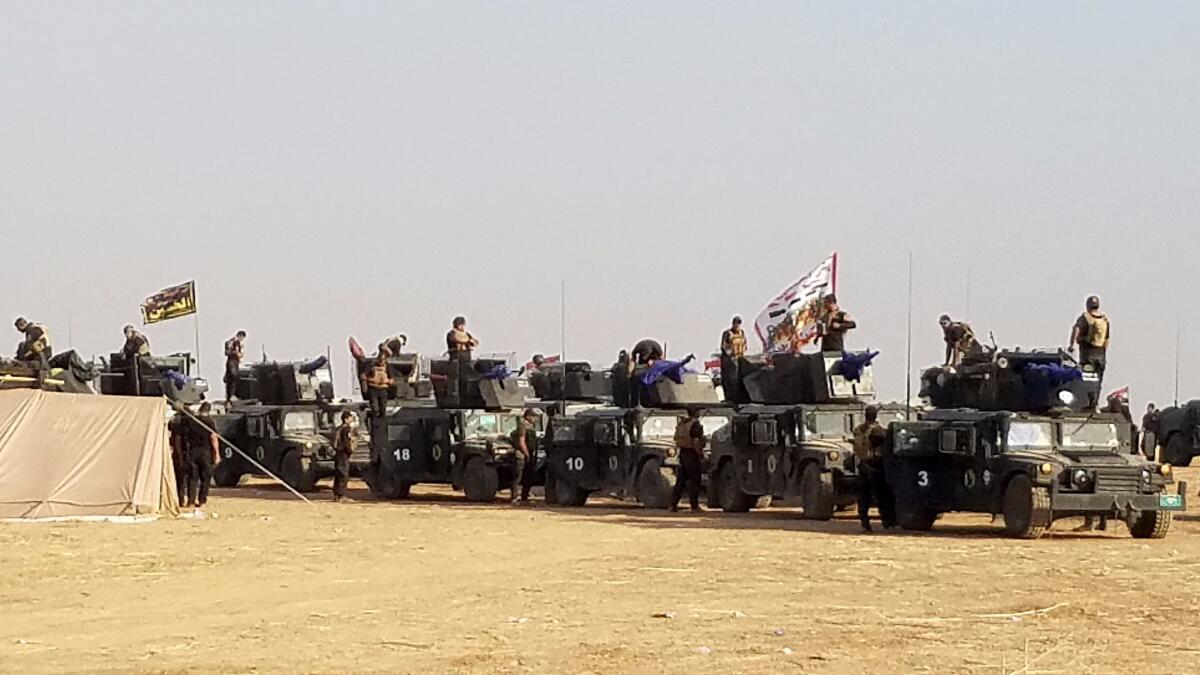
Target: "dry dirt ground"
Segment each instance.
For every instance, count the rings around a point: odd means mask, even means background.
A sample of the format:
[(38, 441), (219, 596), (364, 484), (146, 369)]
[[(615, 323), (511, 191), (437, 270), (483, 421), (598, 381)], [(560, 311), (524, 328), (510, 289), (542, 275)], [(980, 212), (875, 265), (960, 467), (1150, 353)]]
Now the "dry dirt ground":
[[(358, 484), (356, 504), (332, 504), (326, 488), (312, 507), (262, 483), (215, 493), (209, 519), (138, 523), (0, 524), (0, 671), (19, 673), (376, 673), (781, 673), (1183, 673), (1200, 671), (1200, 649), (1191, 648), (1200, 619), (1200, 498), (1164, 541), (1132, 541), (1121, 523), (1105, 534), (1074, 534), (1064, 521), (1044, 540), (1027, 542), (1004, 539), (986, 517), (954, 516), (941, 521), (933, 534), (860, 534), (849, 516), (824, 524), (804, 523), (791, 509), (773, 509), (740, 516), (655, 513), (615, 502), (562, 510), (467, 504), (445, 489), (418, 489), (409, 503), (372, 503)], [(1180, 472), (1200, 488), (1200, 470)]]

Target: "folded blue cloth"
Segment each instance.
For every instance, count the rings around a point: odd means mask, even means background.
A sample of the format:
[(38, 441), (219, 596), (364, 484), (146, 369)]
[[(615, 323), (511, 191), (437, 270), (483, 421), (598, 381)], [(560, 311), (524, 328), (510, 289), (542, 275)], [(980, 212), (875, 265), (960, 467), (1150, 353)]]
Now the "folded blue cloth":
[(510, 372), (505, 364), (499, 364), (482, 374), (482, 379), (495, 380), (504, 380), (510, 377)]
[(665, 377), (668, 378), (677, 384), (682, 384), (684, 373), (689, 372), (686, 368), (688, 361), (676, 361), (658, 360), (642, 375), (642, 383), (646, 386), (651, 386), (655, 384)]
[(857, 382), (861, 380), (861, 377), (865, 369), (880, 353), (879, 351), (858, 353), (854, 353), (843, 351), (840, 363), (840, 373), (845, 380)]

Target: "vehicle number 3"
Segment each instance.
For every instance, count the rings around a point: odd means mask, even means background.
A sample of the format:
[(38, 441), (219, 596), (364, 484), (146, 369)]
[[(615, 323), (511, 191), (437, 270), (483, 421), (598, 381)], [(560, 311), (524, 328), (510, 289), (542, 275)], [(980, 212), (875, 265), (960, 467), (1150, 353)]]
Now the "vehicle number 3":
[(922, 470), (917, 472), (917, 486), (922, 488), (929, 487), (930, 483), (930, 479), (929, 475), (927, 471)]
[(411, 452), (409, 448), (405, 448), (399, 449), (399, 448), (394, 451), (394, 456), (397, 461), (402, 461), (407, 462), (411, 460)]
[(568, 471), (582, 471), (584, 466), (584, 461), (582, 457), (568, 457), (566, 460), (566, 467)]

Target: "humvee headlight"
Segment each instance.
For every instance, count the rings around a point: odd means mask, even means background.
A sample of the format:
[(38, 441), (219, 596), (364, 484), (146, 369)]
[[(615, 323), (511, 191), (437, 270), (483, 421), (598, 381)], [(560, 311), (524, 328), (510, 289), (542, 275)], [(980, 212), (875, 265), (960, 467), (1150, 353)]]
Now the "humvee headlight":
[(309, 441), (305, 441), (305, 448), (309, 450), (311, 450), (314, 446), (313, 442)]
[(1172, 468), (1170, 464), (1162, 464), (1159, 468), (1159, 473), (1164, 476), (1168, 476), (1172, 473)]
[(907, 439), (907, 445), (911, 448), (916, 448), (919, 444), (919, 437), (914, 435)]
[(999, 369), (1009, 369), (1010, 363), (1007, 357), (1001, 357), (997, 359), (996, 364)]
[(1143, 469), (1141, 472), (1141, 477), (1143, 482), (1150, 483), (1152, 476), (1151, 471)]
[(1080, 469), (1076, 469), (1072, 475), (1072, 481), (1075, 485), (1082, 486), (1088, 484), (1090, 477), (1087, 471)]
[(1039, 469), (1042, 474), (1048, 475), (1052, 473), (1054, 468), (1052, 464), (1047, 462), (1040, 465)]
[(1060, 402), (1067, 406), (1071, 406), (1075, 401), (1076, 397), (1072, 392), (1064, 390), (1059, 392), (1057, 396)]
[(837, 462), (840, 458), (840, 453), (837, 451), (829, 451), (827, 455), (828, 459), (832, 462)]

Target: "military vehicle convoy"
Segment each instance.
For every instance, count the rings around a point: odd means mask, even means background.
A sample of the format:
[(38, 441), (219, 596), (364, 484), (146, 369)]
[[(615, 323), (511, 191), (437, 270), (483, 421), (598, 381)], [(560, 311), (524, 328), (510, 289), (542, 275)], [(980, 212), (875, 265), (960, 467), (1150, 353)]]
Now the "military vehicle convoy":
[[(1056, 519), (1074, 516), (1116, 517), (1126, 521), (1134, 538), (1159, 538), (1167, 535), (1174, 511), (1185, 509), (1185, 483), (1172, 494), (1171, 466), (1151, 463), (1134, 450), (1132, 424), (1122, 414), (1078, 411), (1078, 396), (1091, 397), (1098, 389), (1077, 370), (1072, 375), (1067, 355), (1048, 352), (997, 352), (992, 365), (972, 372), (969, 383), (946, 386), (950, 379), (932, 383), (941, 390), (932, 399), (942, 408), (926, 412), (920, 421), (895, 422), (890, 427), (885, 459), (887, 481), (896, 498), (897, 517), (901, 528), (919, 531), (931, 529), (940, 514), (955, 511), (1002, 515), (1008, 535), (1030, 539), (1041, 537)], [(1035, 365), (1033, 378), (1022, 375), (1021, 358), (1009, 358), (1013, 355), (1032, 355), (1025, 363)]]
[[(773, 499), (799, 498), (805, 519), (829, 520), (838, 508), (855, 503), (858, 476), (853, 449), (853, 429), (863, 421), (866, 405), (874, 394), (870, 353), (780, 354), (769, 364), (742, 359), (738, 366), (740, 385), (726, 393), (747, 402), (737, 408), (728, 425), (712, 435), (709, 504), (729, 512), (743, 512), (770, 504)], [(888, 408), (880, 415), (881, 424), (903, 417), (903, 409)], [(852, 367), (845, 367), (845, 361), (853, 361)]]
[(515, 470), (513, 436), (525, 407), (527, 388), (506, 367), (503, 361), (481, 359), (473, 361), (432, 361), (430, 375), (436, 403), (419, 400), (402, 401), (381, 418), (372, 421), (370, 463), (363, 475), (373, 495), (382, 499), (402, 499), (408, 496), (412, 485), (419, 483), (449, 484), (465, 493), (467, 500), (478, 502), (493, 501), (501, 485), (511, 484)]
[(1181, 406), (1174, 406), (1163, 409), (1160, 413), (1160, 422), (1158, 434), (1158, 441), (1161, 448), (1161, 458), (1172, 465), (1183, 467), (1189, 466), (1195, 456), (1200, 455), (1200, 400), (1193, 400)]

